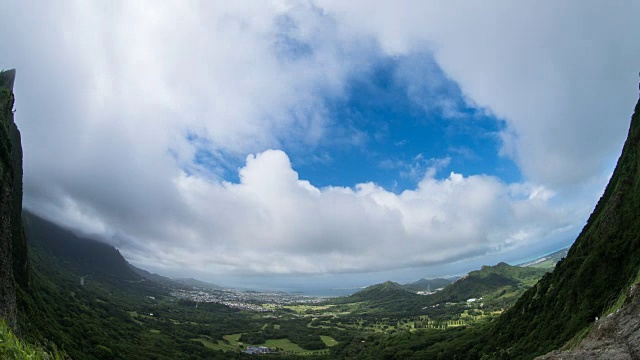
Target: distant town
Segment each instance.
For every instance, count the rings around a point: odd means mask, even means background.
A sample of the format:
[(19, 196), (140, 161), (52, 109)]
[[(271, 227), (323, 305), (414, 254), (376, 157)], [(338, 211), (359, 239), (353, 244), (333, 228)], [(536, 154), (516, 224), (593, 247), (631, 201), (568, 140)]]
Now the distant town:
[(171, 292), (171, 295), (177, 298), (186, 299), (200, 303), (218, 303), (233, 308), (247, 311), (262, 312), (272, 311), (284, 305), (297, 304), (317, 304), (326, 300), (325, 298), (308, 296), (297, 294), (293, 294), (282, 292), (265, 292), (247, 291), (232, 289), (209, 289), (197, 287), (190, 289), (176, 289)]

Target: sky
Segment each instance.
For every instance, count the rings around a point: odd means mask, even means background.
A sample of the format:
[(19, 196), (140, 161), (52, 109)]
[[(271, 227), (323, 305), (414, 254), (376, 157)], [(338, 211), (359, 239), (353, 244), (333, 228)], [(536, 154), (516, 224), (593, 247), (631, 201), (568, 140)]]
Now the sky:
[(115, 245), (130, 263), (168, 276), (191, 276), (221, 284), (256, 288), (345, 287), (459, 274), (499, 262), (520, 263), (572, 244), (604, 188), (619, 156), (638, 94), (640, 46), (636, 35), (640, 1), (421, 1), (98, 1), (32, 2), (7, 0), (0, 15), (0, 69), (17, 68), (15, 119), (22, 133), (24, 156), (24, 207), (80, 234)]

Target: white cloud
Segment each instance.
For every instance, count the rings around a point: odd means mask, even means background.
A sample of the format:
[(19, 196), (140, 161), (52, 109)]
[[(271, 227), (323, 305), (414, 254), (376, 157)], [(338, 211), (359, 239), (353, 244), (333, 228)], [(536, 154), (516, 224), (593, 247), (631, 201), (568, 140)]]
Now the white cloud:
[(400, 55), (409, 54), (424, 48), (432, 49), (437, 62), (452, 79), (459, 83), (469, 101), (487, 108), (507, 121), (508, 128), (504, 135), (506, 153), (517, 161), (524, 173), (530, 180), (554, 186), (572, 186), (583, 181), (589, 181), (602, 173), (605, 166), (612, 166), (626, 134), (632, 107), (636, 99), (637, 73), (640, 68), (640, 47), (636, 40), (636, 14), (640, 13), (640, 4), (636, 1), (621, 1), (604, 4), (598, 1), (541, 1), (527, 3), (508, 1), (469, 2), (409, 1), (351, 1), (317, 0), (320, 4), (339, 19), (338, 23), (355, 32), (374, 36), (387, 53)]
[[(439, 2), (321, 1), (310, 3), (279, 1), (184, 3), (128, 2), (44, 4), (9, 3), (0, 17), (1, 45), (6, 50), (1, 67), (18, 67), (17, 120), (24, 136), (26, 205), (41, 214), (82, 231), (96, 233), (116, 243), (131, 259), (168, 268), (196, 267), (214, 272), (310, 273), (364, 271), (439, 263), (544, 242), (556, 243), (577, 233), (620, 149), (634, 98), (640, 49), (635, 38), (637, 3), (545, 2), (475, 2), (455, 6)], [(324, 141), (361, 141), (363, 135), (329, 116), (324, 100), (343, 97), (349, 75), (366, 71), (376, 57), (402, 55), (411, 63), (430, 53), (446, 74), (460, 85), (468, 101), (495, 113), (506, 120), (504, 152), (515, 159), (528, 180), (520, 184), (506, 184), (493, 177), (455, 174), (439, 181), (428, 171), (416, 189), (395, 194), (369, 182), (355, 187), (318, 188), (297, 176), (284, 152), (266, 150), (286, 143), (308, 148)], [(216, 169), (201, 169), (192, 161), (199, 147), (219, 158), (248, 156), (237, 183), (222, 182)], [(402, 72), (414, 101), (422, 101), (440, 85), (429, 82), (429, 65), (419, 79)], [(454, 118), (455, 112), (444, 98), (422, 106), (436, 106)], [(188, 141), (187, 134), (196, 134), (201, 141)], [(341, 133), (344, 139), (328, 139)]]
[[(525, 246), (542, 239), (564, 235), (576, 230), (573, 226), (574, 209), (559, 209), (549, 205), (548, 196), (539, 196), (545, 189), (524, 184), (510, 186), (490, 176), (464, 176), (454, 173), (444, 180), (436, 180), (429, 171), (416, 189), (394, 194), (372, 183), (358, 184), (355, 189), (339, 187), (317, 188), (308, 182), (300, 179), (283, 151), (269, 150), (259, 154), (247, 156), (246, 166), (240, 169), (240, 183), (211, 183), (201, 178), (182, 174), (174, 178), (176, 191), (181, 194), (180, 208), (189, 209), (189, 215), (180, 223), (160, 221), (163, 217), (140, 217), (133, 223), (118, 225), (126, 233), (134, 233), (141, 227), (155, 227), (156, 231), (137, 234), (136, 239), (152, 245), (137, 249), (124, 246), (125, 254), (139, 263), (206, 270), (216, 273), (310, 273), (366, 271), (438, 264), (515, 246)], [(71, 207), (65, 215), (75, 216)]]

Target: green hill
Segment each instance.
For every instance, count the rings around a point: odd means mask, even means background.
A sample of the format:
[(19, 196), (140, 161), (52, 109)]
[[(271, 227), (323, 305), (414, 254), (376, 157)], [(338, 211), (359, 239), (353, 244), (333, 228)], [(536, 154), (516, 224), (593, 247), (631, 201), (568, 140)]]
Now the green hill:
[(486, 302), (493, 302), (500, 306), (507, 307), (525, 291), (536, 283), (547, 271), (543, 269), (533, 268), (525, 268), (509, 265), (503, 262), (493, 266), (484, 266), (479, 270), (470, 272), (467, 276), (462, 277), (436, 294), (430, 296), (433, 303), (454, 302), (458, 302), (467, 300), (471, 298), (482, 298)]
[(370, 286), (349, 296), (336, 298), (328, 302), (332, 304), (357, 304), (357, 307), (351, 308), (350, 312), (361, 314), (372, 314), (376, 313), (395, 314), (413, 314), (427, 304), (426, 297), (407, 290), (400, 284), (388, 281), (383, 283)]
[(452, 280), (446, 279), (445, 278), (427, 279), (424, 278), (417, 281), (403, 285), (403, 288), (409, 291), (415, 292), (422, 291), (426, 291), (428, 290), (435, 291), (436, 289), (443, 288), (452, 283)]
[(511, 306), (522, 293), (532, 286), (547, 272), (543, 269), (512, 266), (505, 263), (501, 263), (494, 266), (483, 266), (481, 270), (473, 271), (452, 283), (445, 279), (435, 284), (447, 283), (443, 290), (431, 295), (417, 295), (409, 285), (403, 285), (390, 281), (380, 284), (370, 286), (348, 297), (336, 299), (334, 303), (344, 304), (349, 303), (361, 303), (358, 312), (401, 314), (410, 313), (417, 314), (426, 306), (449, 302), (453, 303), (462, 302), (472, 298), (483, 298), (483, 302), (495, 308), (505, 308)]
[(348, 297), (351, 301), (384, 301), (402, 299), (415, 295), (408, 291), (401, 285), (394, 282), (388, 281), (383, 283), (370, 286)]

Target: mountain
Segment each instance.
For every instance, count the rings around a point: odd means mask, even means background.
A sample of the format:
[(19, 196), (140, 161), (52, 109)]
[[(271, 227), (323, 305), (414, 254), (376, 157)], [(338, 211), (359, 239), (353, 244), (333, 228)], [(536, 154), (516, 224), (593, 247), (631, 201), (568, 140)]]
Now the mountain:
[(432, 289), (443, 284), (448, 284), (442, 290), (430, 295), (418, 295), (415, 290), (418, 286), (410, 284), (404, 285), (389, 281), (370, 286), (350, 296), (337, 299), (330, 301), (337, 304), (354, 303), (361, 303), (360, 307), (358, 312), (382, 312), (398, 314), (404, 314), (420, 312), (424, 307), (447, 302), (458, 303), (474, 298), (483, 298), (483, 302), (494, 309), (506, 308), (512, 305), (523, 292), (532, 286), (547, 272), (543, 269), (512, 266), (505, 263), (501, 263), (494, 266), (484, 266), (479, 270), (471, 272), (452, 283), (450, 280), (444, 279), (426, 280), (417, 282), (428, 288), (428, 284), (433, 284)]
[(495, 322), (487, 339), (487, 347), (494, 350), (494, 355), (505, 354), (512, 358), (532, 358), (558, 348), (576, 336), (584, 335), (597, 318), (606, 317), (609, 308), (633, 285), (640, 268), (640, 102), (638, 100), (632, 119), (627, 139), (610, 181), (583, 229), (570, 249), (565, 259), (557, 264), (553, 272), (546, 275)]
[(143, 278), (154, 282), (161, 285), (179, 287), (179, 284), (169, 278), (155, 273), (151, 273), (145, 270), (138, 268), (133, 265), (129, 263), (129, 267), (137, 274)]
[(384, 301), (402, 299), (413, 296), (414, 294), (404, 289), (403, 285), (389, 281), (388, 281), (383, 283), (370, 286), (360, 291), (355, 293), (347, 298), (353, 301)]
[(543, 269), (533, 268), (525, 268), (514, 266), (502, 262), (494, 266), (484, 266), (479, 270), (473, 271), (457, 280), (437, 293), (429, 296), (434, 303), (455, 302), (465, 301), (472, 298), (483, 298), (484, 302), (493, 301), (506, 308), (527, 289), (534, 285), (547, 271)]
[(452, 283), (452, 280), (447, 279), (443, 278), (429, 279), (424, 279), (424, 278), (417, 281), (403, 285), (403, 288), (409, 291), (415, 292), (422, 291), (429, 291), (427, 290), (435, 291), (436, 289), (443, 288)]
[(95, 240), (78, 236), (74, 233), (39, 217), (25, 210), (23, 215), (26, 235), (29, 243), (32, 247), (44, 252), (49, 256), (53, 256), (67, 268), (80, 276), (96, 276), (121, 281), (139, 281), (144, 279), (132, 270), (130, 266), (115, 247)]
[(17, 323), (16, 292), (17, 287), (29, 288), (29, 273), (27, 257), (27, 246), (23, 232), (21, 216), (22, 204), (22, 153), (20, 133), (14, 121), (13, 110), (14, 101), (13, 86), (16, 74), (15, 70), (0, 71), (0, 318), (6, 319), (11, 327), (15, 328)]
[(533, 267), (545, 269), (553, 269), (558, 262), (567, 256), (569, 248), (562, 249), (534, 260), (519, 265), (517, 266), (524, 267)]
[(370, 286), (349, 296), (336, 298), (329, 300), (329, 303), (336, 304), (358, 304), (357, 308), (351, 308), (350, 311), (354, 313), (363, 314), (385, 313), (386, 314), (413, 314), (426, 305), (426, 297), (407, 290), (400, 284), (388, 281), (383, 283)]

